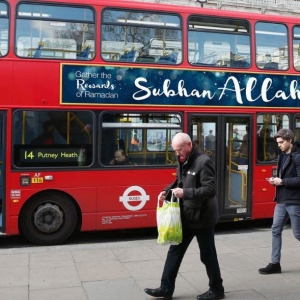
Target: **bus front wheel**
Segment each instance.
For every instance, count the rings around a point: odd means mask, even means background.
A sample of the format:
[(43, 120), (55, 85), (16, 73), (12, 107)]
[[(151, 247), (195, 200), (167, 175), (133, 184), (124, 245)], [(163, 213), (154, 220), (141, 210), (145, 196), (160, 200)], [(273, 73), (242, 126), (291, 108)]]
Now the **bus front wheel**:
[(76, 227), (78, 219), (76, 209), (70, 198), (62, 194), (53, 192), (36, 196), (27, 202), (21, 210), (19, 221), (19, 225), (20, 233), (26, 237), (31, 243), (39, 245), (51, 245), (60, 244), (66, 241), (73, 233)]

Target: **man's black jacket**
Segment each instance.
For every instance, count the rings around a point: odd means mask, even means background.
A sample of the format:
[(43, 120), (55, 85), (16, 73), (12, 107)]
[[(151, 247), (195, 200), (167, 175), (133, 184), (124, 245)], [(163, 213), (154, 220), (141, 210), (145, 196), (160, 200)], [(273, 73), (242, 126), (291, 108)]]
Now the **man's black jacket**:
[(280, 177), (282, 180), (282, 185), (276, 187), (276, 195), (274, 201), (277, 201), (279, 203), (300, 205), (300, 149), (298, 145), (294, 144), (291, 152), (288, 156), (281, 171), (280, 172), (280, 167), (282, 163), (283, 153), (279, 154), (278, 160), (277, 171), (277, 177)]
[(217, 223), (219, 218), (218, 209), (218, 205), (216, 197), (215, 176), (215, 171), (214, 162), (203, 152), (198, 151), (196, 148), (193, 148), (191, 153), (183, 163), (178, 162), (177, 171), (177, 178), (175, 182), (168, 186), (165, 190), (167, 192), (172, 188), (177, 186), (183, 188), (184, 194), (183, 199), (180, 199), (181, 213), (183, 226), (194, 228), (205, 228), (212, 227)]

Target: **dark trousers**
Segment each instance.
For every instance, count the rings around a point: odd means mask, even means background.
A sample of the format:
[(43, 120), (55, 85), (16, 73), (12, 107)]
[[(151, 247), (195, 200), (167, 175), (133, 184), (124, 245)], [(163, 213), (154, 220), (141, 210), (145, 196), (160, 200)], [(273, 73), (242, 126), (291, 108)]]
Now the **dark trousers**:
[(173, 294), (175, 287), (175, 281), (183, 258), (186, 251), (194, 236), (196, 236), (198, 243), (200, 251), (200, 258), (201, 262), (205, 265), (207, 274), (209, 279), (209, 284), (210, 290), (214, 291), (218, 293), (224, 291), (218, 260), (215, 246), (214, 235), (214, 228), (195, 229), (183, 227), (183, 240), (181, 244), (177, 245), (171, 245), (168, 252), (161, 280), (161, 286), (168, 294)]

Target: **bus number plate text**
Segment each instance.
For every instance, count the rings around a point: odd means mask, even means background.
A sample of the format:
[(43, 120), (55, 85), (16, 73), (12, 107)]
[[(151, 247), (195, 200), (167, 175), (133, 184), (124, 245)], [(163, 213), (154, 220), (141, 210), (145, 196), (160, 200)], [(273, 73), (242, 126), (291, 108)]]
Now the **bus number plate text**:
[(43, 183), (43, 177), (34, 177), (32, 178), (31, 179), (31, 183), (35, 184), (36, 183)]

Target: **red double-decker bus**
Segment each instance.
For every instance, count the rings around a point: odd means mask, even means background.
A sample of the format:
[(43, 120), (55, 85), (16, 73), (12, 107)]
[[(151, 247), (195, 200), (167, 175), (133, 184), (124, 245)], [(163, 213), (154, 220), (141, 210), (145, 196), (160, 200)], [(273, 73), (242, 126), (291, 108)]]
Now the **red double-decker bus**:
[(300, 117), (299, 113), (300, 27), (296, 18), (225, 11), (201, 8), (128, 1), (81, 0), (17, 1), (0, 0), (0, 88), (1, 92), (0, 113), (0, 235), (15, 235), (21, 233), (33, 243), (45, 245), (63, 243), (77, 230), (88, 231), (156, 227), (157, 194), (168, 184), (174, 180), (176, 161), (171, 145), (172, 136), (181, 131), (190, 134), (196, 146), (207, 153), (215, 163), (218, 201), (222, 221), (233, 221), (272, 218), (274, 190), (264, 178), (272, 176), (276, 166), (277, 145), (272, 138), (279, 128), (291, 128), (299, 141)]

